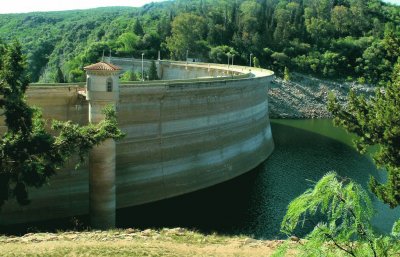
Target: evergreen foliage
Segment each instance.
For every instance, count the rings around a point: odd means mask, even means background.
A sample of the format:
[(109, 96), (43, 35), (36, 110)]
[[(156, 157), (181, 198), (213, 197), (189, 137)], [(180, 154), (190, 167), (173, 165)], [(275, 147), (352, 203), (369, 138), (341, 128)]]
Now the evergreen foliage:
[(159, 79), (157, 69), (157, 67), (154, 60), (151, 63), (150, 67), (148, 72), (149, 80), (157, 80)]
[(123, 74), (121, 78), (121, 81), (138, 81), (139, 79), (138, 80), (138, 75), (133, 71), (127, 71), (124, 73)]
[(209, 56), (210, 61), (213, 62), (219, 63), (223, 63), (227, 62), (228, 58), (229, 55), (231, 59), (232, 56), (238, 56), (238, 54), (233, 48), (226, 45), (222, 45), (220, 46), (219, 46), (211, 48)]
[(253, 58), (253, 62), (252, 62), (254, 67), (259, 68), (260, 66), (260, 62), (258, 58), (254, 56)]
[(354, 91), (350, 92), (346, 108), (341, 106), (332, 94), (329, 100), (328, 109), (333, 115), (335, 124), (344, 128), (348, 131), (357, 135), (358, 137), (355, 141), (356, 147), (360, 153), (366, 153), (369, 148), (374, 147), (373, 154), (374, 159), (378, 167), (384, 168), (388, 174), (386, 183), (382, 184), (378, 182), (375, 178), (371, 177), (370, 182), (370, 188), (377, 197), (394, 208), (400, 204), (400, 103), (400, 58), (394, 69), (392, 82), (387, 83), (387, 87), (377, 89), (374, 97), (368, 99), (363, 95), (356, 95)]
[(284, 81), (290, 81), (291, 80), (289, 70), (287, 67), (285, 67), (284, 72), (284, 76), (283, 77)]
[(202, 17), (194, 14), (188, 13), (183, 13), (175, 18), (172, 24), (172, 35), (166, 39), (167, 47), (169, 49), (172, 58), (180, 60), (186, 60), (186, 54), (188, 53), (192, 56), (204, 56), (207, 51), (208, 53), (208, 47), (205, 38), (207, 27), (206, 20)]
[(0, 107), (7, 130), (1, 135), (0, 142), (0, 206), (9, 199), (15, 197), (20, 204), (28, 204), (28, 187), (39, 187), (46, 183), (55, 172), (65, 164), (69, 157), (77, 154), (83, 162), (85, 155), (93, 146), (109, 138), (119, 139), (123, 136), (122, 132), (118, 129), (115, 111), (110, 107), (104, 110), (106, 119), (96, 125), (90, 124), (86, 126), (82, 126), (68, 122), (53, 121), (51, 127), (53, 133), (46, 132), (47, 122), (43, 119), (39, 109), (28, 106), (25, 99), (25, 93), (28, 87), (28, 81), (25, 69), (26, 63), (21, 51), (21, 47), (17, 41), (10, 45), (0, 45)]
[(136, 35), (141, 36), (145, 35), (144, 30), (140, 21), (139, 18), (137, 18), (135, 23), (134, 26), (133, 31)]
[[(311, 224), (315, 227), (305, 238), (305, 240), (300, 239), (299, 243), (296, 247), (301, 256), (393, 256), (400, 254), (400, 246), (397, 242), (398, 238), (396, 235), (399, 225), (396, 223), (393, 230), (392, 236), (380, 236), (374, 232), (371, 223), (371, 219), (374, 212), (371, 201), (366, 191), (359, 185), (348, 179), (339, 177), (336, 173), (330, 172), (315, 184), (314, 188), (308, 190), (291, 202), (281, 225), (282, 232), (291, 235), (296, 228), (305, 224)], [(283, 256), (289, 248), (287, 243), (275, 254), (278, 256)]]
[(57, 67), (57, 70), (55, 76), (54, 82), (59, 83), (65, 83), (64, 76), (60, 68), (61, 67)]
[[(14, 38), (21, 41), (24, 53), (28, 54), (29, 72), (34, 82), (38, 81), (43, 73), (55, 74), (59, 63), (63, 63), (63, 70), (69, 81), (85, 80), (80, 72), (85, 65), (99, 61), (104, 50), (106, 54), (123, 57), (139, 56), (144, 52), (148, 59), (156, 59), (160, 50), (164, 60), (170, 58), (184, 61), (188, 49), (190, 57), (207, 60), (212, 50), (222, 46), (231, 47), (235, 52), (235, 64), (248, 65), (250, 52), (258, 57), (261, 67), (269, 68), (282, 75), (286, 66), (291, 70), (332, 78), (342, 77), (363, 78), (366, 83), (382, 83), (388, 80), (399, 55), (400, 21), (400, 7), (384, 3), (379, 0), (342, 0), (338, 1), (316, 0), (238, 0), (234, 1), (218, 0), (175, 0), (150, 4), (140, 8), (99, 8), (90, 10), (4, 15), (0, 15), (0, 37), (9, 42)], [(210, 61), (226, 63), (228, 58), (217, 58), (211, 53)], [(50, 75), (45, 78), (55, 78)]]
[(131, 32), (127, 32), (118, 37), (118, 41), (117, 41), (120, 46), (118, 49), (119, 52), (125, 55), (129, 55), (128, 56), (133, 54), (137, 46), (138, 42), (140, 39), (137, 35)]

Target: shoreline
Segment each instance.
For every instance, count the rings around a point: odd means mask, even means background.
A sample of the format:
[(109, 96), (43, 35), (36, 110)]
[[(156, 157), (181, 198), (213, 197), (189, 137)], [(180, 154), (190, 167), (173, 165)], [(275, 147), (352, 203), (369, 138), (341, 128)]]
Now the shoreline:
[(297, 73), (291, 73), (292, 80), (287, 82), (277, 77), (271, 84), (271, 86), (268, 91), (269, 113), (269, 117), (272, 119), (314, 119), (333, 118), (327, 109), (327, 101), (329, 93), (333, 92), (336, 96), (341, 104), (346, 105), (347, 96), (351, 89), (355, 90), (357, 94), (364, 94), (368, 96), (373, 95), (375, 88), (370, 85), (363, 85), (352, 82), (345, 82), (341, 83), (333, 81), (325, 80)]

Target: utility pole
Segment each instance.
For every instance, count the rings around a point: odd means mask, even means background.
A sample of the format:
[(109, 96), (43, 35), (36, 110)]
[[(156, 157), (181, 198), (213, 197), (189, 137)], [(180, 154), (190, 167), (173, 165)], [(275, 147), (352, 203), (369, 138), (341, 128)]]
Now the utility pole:
[(144, 81), (144, 53), (142, 53), (142, 81)]

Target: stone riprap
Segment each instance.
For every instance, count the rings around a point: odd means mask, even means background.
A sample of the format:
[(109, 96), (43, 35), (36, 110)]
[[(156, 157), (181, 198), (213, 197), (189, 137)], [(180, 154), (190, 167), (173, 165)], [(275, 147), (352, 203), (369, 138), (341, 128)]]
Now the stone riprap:
[(338, 82), (320, 79), (313, 77), (297, 73), (292, 73), (292, 81), (286, 82), (281, 79), (274, 80), (268, 96), (269, 104), (269, 114), (270, 118), (285, 119), (299, 119), (322, 118), (332, 118), (327, 108), (328, 96), (331, 92), (336, 95), (339, 102), (344, 105), (346, 105), (347, 97), (351, 89), (355, 91), (358, 94), (363, 94), (368, 97), (374, 94), (375, 87), (371, 85), (362, 85), (352, 82)]

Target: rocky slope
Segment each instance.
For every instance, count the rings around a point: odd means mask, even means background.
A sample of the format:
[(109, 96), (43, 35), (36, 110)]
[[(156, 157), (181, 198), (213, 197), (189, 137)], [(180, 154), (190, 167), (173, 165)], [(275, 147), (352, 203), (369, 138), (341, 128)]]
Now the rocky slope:
[(296, 119), (307, 118), (329, 118), (330, 114), (327, 110), (327, 100), (329, 92), (333, 92), (337, 97), (341, 103), (345, 104), (347, 95), (352, 88), (358, 93), (362, 93), (368, 95), (372, 95), (375, 90), (372, 86), (346, 82), (342, 83), (320, 79), (296, 73), (293, 73), (291, 81), (287, 82), (283, 81), (282, 79), (276, 78), (268, 92), (269, 98), (270, 118), (292, 118)]

